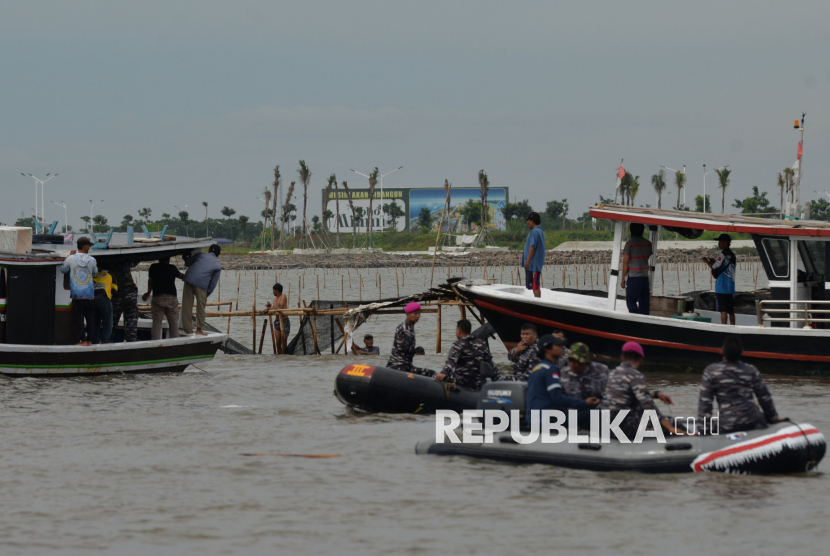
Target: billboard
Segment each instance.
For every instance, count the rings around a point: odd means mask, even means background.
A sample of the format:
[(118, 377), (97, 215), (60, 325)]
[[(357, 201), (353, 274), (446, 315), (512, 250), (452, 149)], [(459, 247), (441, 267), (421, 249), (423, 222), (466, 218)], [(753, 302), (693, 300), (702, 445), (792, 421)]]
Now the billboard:
[[(398, 231), (407, 231), (415, 228), (422, 209), (426, 208), (430, 212), (432, 219), (432, 231), (437, 230), (440, 221), (446, 195), (443, 188), (384, 188), (382, 199), (380, 188), (376, 188), (374, 193), (371, 222), (369, 216), (369, 189), (350, 189), (351, 199), (359, 218), (353, 218), (346, 193), (342, 188), (337, 192), (331, 191), (327, 199), (323, 190), (323, 213), (329, 209), (333, 217), (326, 219), (325, 225), (328, 232), (336, 232), (337, 224), (337, 205), (339, 200), (340, 233), (352, 233), (355, 227), (358, 233), (365, 233), (370, 224), (375, 232), (394, 227)], [(476, 187), (456, 187), (451, 190), (450, 207), (445, 219), (444, 228), (458, 233), (478, 231), (478, 225), (466, 222), (460, 209), (470, 201), (480, 202), (480, 189)], [(489, 229), (504, 230), (506, 225), (502, 210), (509, 197), (509, 188), (490, 188), (488, 193), (486, 222)]]

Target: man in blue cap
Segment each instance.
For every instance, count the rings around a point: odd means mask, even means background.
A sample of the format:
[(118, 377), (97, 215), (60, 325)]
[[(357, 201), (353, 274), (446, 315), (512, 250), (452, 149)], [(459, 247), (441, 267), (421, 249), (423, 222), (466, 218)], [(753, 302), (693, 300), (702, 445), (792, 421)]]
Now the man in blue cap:
[(563, 346), (567, 344), (567, 339), (561, 338), (548, 334), (539, 339), (538, 346), (540, 362), (532, 370), (528, 379), (528, 403), (526, 420), (531, 423), (531, 410), (543, 410), (547, 409), (563, 411), (567, 415), (568, 409), (587, 410), (580, 412), (579, 419), (580, 424), (587, 424), (589, 420), (588, 409), (596, 407), (600, 402), (599, 398), (593, 397), (583, 400), (570, 397), (563, 390), (560, 380), (560, 370), (556, 363), (563, 354)]

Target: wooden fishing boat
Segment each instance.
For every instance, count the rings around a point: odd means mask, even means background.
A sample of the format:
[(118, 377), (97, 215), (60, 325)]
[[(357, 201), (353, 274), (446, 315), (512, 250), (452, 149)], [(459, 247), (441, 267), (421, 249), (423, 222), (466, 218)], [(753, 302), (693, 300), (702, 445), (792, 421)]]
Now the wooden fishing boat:
[[(73, 315), (67, 275), (60, 273), (61, 264), (74, 246), (53, 242), (32, 244), (26, 235), (16, 239), (12, 231), (6, 230), (0, 243), (0, 374), (11, 377), (28, 376), (84, 376), (117, 373), (180, 372), (190, 365), (211, 359), (228, 336), (220, 333), (209, 333), (205, 336), (184, 336), (179, 338), (81, 346), (76, 346), (78, 333)], [(96, 242), (90, 254), (95, 257), (100, 268), (110, 268), (123, 262), (136, 263), (201, 251), (212, 244), (211, 238), (166, 237), (163, 232), (151, 241), (134, 241), (130, 232), (123, 244), (112, 243), (112, 232), (106, 238), (91, 237)]]

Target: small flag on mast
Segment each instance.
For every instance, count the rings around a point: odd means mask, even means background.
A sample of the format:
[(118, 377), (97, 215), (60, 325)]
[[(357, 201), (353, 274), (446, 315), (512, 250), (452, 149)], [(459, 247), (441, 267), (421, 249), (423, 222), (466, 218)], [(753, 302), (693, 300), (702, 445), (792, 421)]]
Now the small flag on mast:
[(798, 144), (797, 155), (797, 159), (799, 160), (802, 158), (803, 150), (802, 142), (800, 140)]
[(625, 171), (623, 167), (623, 161), (621, 158), (621, 162), (617, 176), (616, 184), (615, 189), (615, 204), (616, 202), (616, 198), (620, 191), (621, 181), (625, 174)]

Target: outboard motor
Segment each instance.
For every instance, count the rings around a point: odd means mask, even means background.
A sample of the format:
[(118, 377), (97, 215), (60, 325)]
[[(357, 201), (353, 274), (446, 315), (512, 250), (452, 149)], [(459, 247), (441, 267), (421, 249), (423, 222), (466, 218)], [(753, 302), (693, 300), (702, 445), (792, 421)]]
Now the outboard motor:
[(481, 387), (477, 404), (476, 409), (499, 409), (510, 415), (511, 410), (519, 409), (521, 419), (523, 425), (527, 403), (527, 383), (523, 382), (489, 382)]

